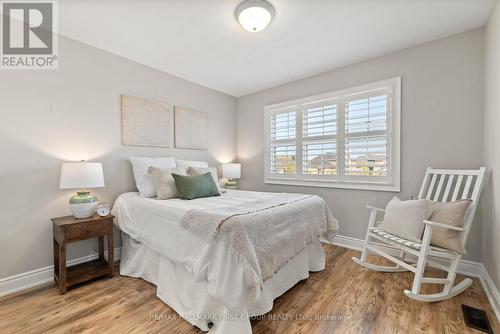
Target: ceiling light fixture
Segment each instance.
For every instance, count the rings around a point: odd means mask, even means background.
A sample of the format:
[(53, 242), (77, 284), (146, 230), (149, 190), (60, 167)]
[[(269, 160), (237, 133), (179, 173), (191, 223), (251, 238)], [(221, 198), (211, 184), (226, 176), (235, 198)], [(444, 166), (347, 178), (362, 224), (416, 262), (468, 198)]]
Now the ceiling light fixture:
[(268, 2), (264, 0), (246, 0), (239, 4), (235, 11), (235, 15), (236, 19), (241, 25), (244, 29), (250, 32), (257, 32), (262, 30), (266, 28), (274, 17), (274, 9), (272, 5)]

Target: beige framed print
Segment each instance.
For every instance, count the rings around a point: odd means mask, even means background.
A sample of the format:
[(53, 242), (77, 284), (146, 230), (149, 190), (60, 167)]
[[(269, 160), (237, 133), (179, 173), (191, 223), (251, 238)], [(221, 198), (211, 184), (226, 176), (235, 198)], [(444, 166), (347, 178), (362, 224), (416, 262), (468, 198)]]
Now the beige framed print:
[(122, 124), (122, 145), (140, 146), (161, 147), (170, 147), (170, 105), (167, 103), (129, 95), (121, 95)]
[(175, 105), (174, 110), (175, 138), (175, 148), (186, 149), (199, 149), (201, 150), (208, 149), (208, 113), (197, 111), (182, 107), (176, 106)]

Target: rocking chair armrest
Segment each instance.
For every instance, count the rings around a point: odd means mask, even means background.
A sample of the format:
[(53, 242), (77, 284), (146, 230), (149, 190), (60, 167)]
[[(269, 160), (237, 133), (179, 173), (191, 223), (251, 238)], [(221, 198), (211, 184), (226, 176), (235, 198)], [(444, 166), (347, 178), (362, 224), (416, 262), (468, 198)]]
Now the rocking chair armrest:
[(385, 212), (385, 209), (375, 207), (368, 205), (365, 207), (370, 210), (375, 210), (381, 212)]
[(429, 221), (430, 220), (424, 220), (423, 222), (424, 224), (439, 228), (442, 228), (449, 229), (461, 232), (465, 231), (465, 229), (463, 228), (441, 223)]

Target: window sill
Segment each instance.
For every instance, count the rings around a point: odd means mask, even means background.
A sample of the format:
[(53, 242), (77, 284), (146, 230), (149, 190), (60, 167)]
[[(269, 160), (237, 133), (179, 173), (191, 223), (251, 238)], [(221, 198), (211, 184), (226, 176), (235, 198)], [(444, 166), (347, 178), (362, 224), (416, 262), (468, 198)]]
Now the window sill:
[(400, 185), (387, 184), (383, 183), (350, 182), (320, 181), (306, 181), (286, 179), (274, 178), (270, 178), (263, 181), (266, 184), (284, 185), (293, 186), (315, 187), (324, 188), (332, 188), (343, 189), (362, 190), (381, 191), (392, 192), (400, 192)]

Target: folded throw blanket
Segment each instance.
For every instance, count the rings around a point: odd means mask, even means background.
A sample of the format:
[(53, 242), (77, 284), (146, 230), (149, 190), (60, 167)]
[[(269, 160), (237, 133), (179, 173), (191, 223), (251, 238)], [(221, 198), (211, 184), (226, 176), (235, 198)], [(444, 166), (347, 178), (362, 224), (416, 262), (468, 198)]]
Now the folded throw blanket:
[(263, 288), (263, 283), (270, 278), (299, 253), (322, 236), (331, 241), (338, 230), (338, 221), (333, 217), (324, 200), (316, 195), (292, 194), (284, 193), (263, 200), (230, 207), (193, 210), (186, 213), (180, 221), (180, 225), (195, 235), (209, 242), (223, 241), (236, 258), (253, 275), (254, 281), (253, 288), (255, 295)]

